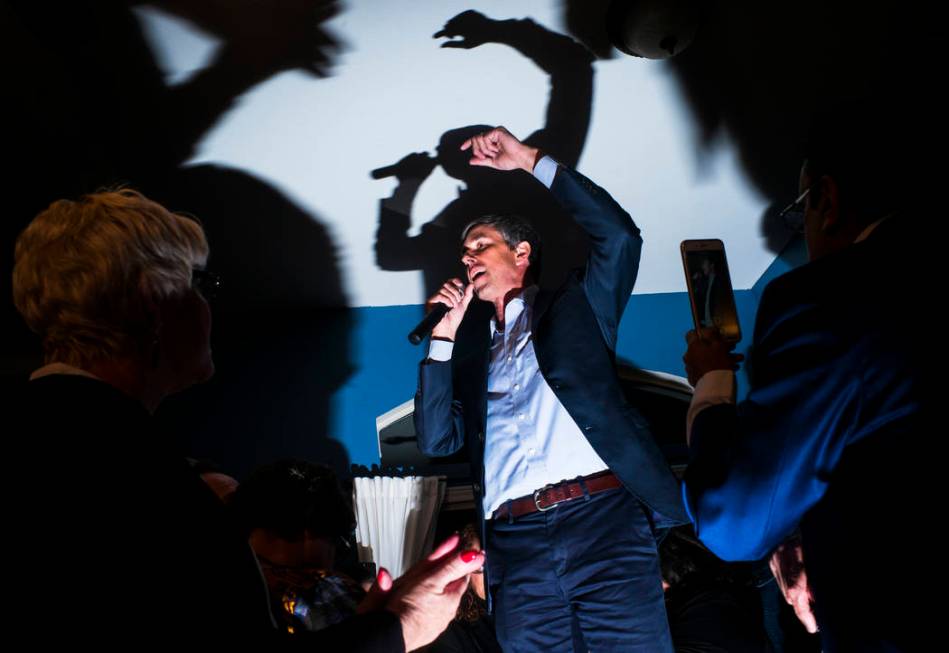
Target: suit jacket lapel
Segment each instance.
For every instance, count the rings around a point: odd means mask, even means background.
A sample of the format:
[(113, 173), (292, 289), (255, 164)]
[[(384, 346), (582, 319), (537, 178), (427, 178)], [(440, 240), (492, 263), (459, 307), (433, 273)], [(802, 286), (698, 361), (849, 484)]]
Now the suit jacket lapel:
[(540, 289), (535, 298), (532, 308), (531, 324), (532, 332), (536, 335), (537, 327), (540, 323), (541, 318), (545, 313), (552, 303), (555, 294), (552, 290)]

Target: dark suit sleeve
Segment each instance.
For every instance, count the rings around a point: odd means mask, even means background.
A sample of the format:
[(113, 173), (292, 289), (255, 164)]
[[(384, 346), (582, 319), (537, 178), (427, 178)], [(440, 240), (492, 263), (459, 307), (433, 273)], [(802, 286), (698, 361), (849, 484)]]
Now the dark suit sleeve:
[(628, 213), (619, 206), (608, 193), (579, 173), (560, 165), (551, 187), (551, 192), (589, 236), (591, 246), (582, 281), (582, 287), (597, 318), (605, 342), (611, 350), (615, 350), (619, 323), (636, 281), (643, 242), (639, 230)]
[(765, 557), (793, 530), (803, 515), (821, 499), (844, 449), (862, 427), (862, 353), (842, 334), (827, 329), (827, 317), (816, 305), (779, 300), (778, 293), (766, 293), (762, 299), (749, 366), (753, 386), (741, 405), (721, 405), (703, 409), (693, 420), (689, 464), (685, 479), (685, 501), (700, 540), (724, 560), (756, 560)]
[(461, 404), (453, 398), (452, 367), (451, 361), (437, 361), (426, 359), (420, 363), (418, 387), (415, 397), (414, 420), (419, 449), (424, 454), (430, 456), (448, 456), (459, 450), (464, 445), (464, 427)]

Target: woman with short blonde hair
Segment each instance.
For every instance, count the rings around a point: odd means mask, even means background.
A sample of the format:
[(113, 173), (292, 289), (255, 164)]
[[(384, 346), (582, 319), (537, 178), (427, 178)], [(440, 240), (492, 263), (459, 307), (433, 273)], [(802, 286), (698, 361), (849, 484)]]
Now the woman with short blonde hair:
[[(5, 526), (25, 539), (8, 574), (18, 597), (13, 620), (23, 632), (40, 634), (44, 641), (71, 647), (83, 641), (121, 645), (175, 645), (190, 638), (218, 642), (220, 648), (246, 648), (258, 642), (268, 649), (286, 650), (291, 645), (275, 627), (259, 565), (223, 505), (183, 457), (176, 441), (151, 414), (163, 398), (211, 376), (209, 296), (216, 282), (203, 268), (209, 252), (201, 226), (127, 189), (54, 203), (31, 223), (16, 242), (14, 280), (15, 304), (31, 328), (43, 338), (47, 361), (10, 402), (18, 431), (4, 441), (4, 490)], [(393, 585), (391, 577), (383, 571), (364, 611), (322, 631), (296, 634), (310, 650), (371, 652), (413, 650), (432, 641), (452, 618), (470, 574), (484, 563), (479, 551), (457, 552), (458, 538), (452, 538)], [(70, 598), (64, 610), (55, 601), (62, 592)], [(39, 474), (33, 461), (43, 461)]]
[(202, 228), (194, 220), (172, 213), (134, 190), (123, 190), (86, 195), (77, 201), (59, 200), (37, 216), (22, 233), (16, 243), (13, 283), (13, 301), (31, 329), (42, 337), (46, 362), (60, 362), (80, 366), (99, 359), (135, 354), (149, 333), (149, 304), (186, 291), (190, 285), (192, 268), (204, 266), (209, 249)]

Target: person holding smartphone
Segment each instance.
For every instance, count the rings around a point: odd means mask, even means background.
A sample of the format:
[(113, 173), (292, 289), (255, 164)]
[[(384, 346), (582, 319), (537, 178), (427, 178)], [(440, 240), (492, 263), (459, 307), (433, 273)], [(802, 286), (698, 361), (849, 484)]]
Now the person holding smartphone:
[(933, 277), (923, 224), (910, 202), (920, 195), (906, 172), (914, 169), (905, 147), (914, 141), (897, 129), (891, 114), (871, 111), (867, 102), (823, 114), (815, 124), (800, 176), (799, 197), (782, 215), (803, 230), (811, 262), (772, 281), (761, 296), (750, 357), (750, 389), (746, 399), (735, 406), (732, 346), (713, 328), (687, 334), (686, 369), (696, 389), (689, 412), (690, 464), (685, 477), (687, 507), (703, 543), (725, 560), (765, 559), (798, 526), (824, 652), (924, 650), (926, 620), (912, 598), (925, 595), (924, 576), (911, 566), (918, 544), (906, 530), (931, 518), (924, 506), (937, 493), (917, 458), (931, 437), (936, 423), (932, 341), (916, 333), (927, 317), (912, 289)]

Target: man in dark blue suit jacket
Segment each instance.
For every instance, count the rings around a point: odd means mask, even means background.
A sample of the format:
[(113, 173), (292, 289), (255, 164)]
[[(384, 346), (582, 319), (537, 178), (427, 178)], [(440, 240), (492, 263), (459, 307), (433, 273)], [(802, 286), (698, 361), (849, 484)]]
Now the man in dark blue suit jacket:
[(879, 121), (871, 129), (853, 113), (830, 113), (816, 123), (801, 176), (799, 199), (784, 213), (797, 214), (807, 242), (811, 262), (774, 280), (765, 290), (759, 307), (749, 362), (751, 385), (747, 399), (735, 407), (730, 349), (713, 330), (688, 334), (687, 369), (697, 388), (690, 411), (691, 462), (686, 475), (686, 502), (700, 538), (714, 553), (730, 561), (763, 559), (800, 525), (807, 576), (824, 651), (915, 651), (926, 621), (914, 600), (924, 594), (924, 575), (913, 561), (920, 545), (909, 529), (925, 520), (924, 501), (931, 496), (926, 471), (916, 460), (932, 435), (925, 426), (934, 390), (926, 371), (932, 341), (918, 336), (918, 328), (927, 322), (913, 288), (929, 279), (932, 260), (919, 236), (927, 232), (912, 210), (898, 173), (908, 160), (888, 152)]
[[(686, 520), (677, 484), (638, 411), (626, 403), (614, 371), (617, 329), (637, 275), (642, 239), (630, 216), (600, 187), (514, 138), (501, 127), (467, 140), (475, 165), (531, 172), (545, 184), (590, 237), (591, 250), (585, 270), (575, 274), (553, 292), (536, 288), (540, 244), (528, 224), (506, 215), (475, 220), (463, 234), (462, 259), (470, 283), (450, 279), (428, 303), (442, 302), (451, 309), (434, 331), (430, 356), (421, 363), (415, 417), (420, 448), (428, 455), (444, 456), (468, 446), (478, 506), (486, 520), (489, 584), (496, 612), (499, 639), (506, 650), (570, 650), (580, 638), (590, 650), (671, 651), (655, 548), (654, 527)], [(476, 304), (465, 317), (474, 294), (486, 304)]]

